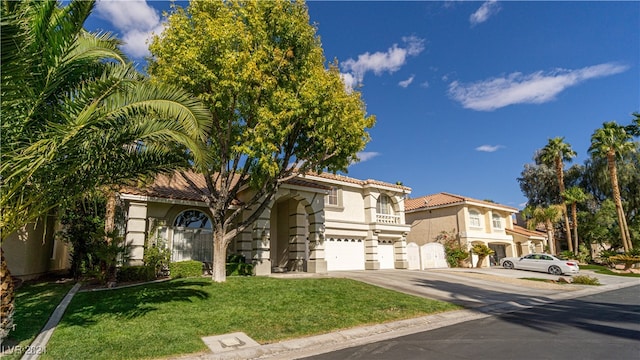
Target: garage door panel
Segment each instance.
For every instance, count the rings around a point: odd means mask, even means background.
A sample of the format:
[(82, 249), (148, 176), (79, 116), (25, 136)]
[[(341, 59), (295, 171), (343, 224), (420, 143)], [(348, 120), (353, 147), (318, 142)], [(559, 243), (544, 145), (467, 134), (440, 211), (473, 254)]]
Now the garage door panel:
[(327, 262), (327, 271), (365, 270), (365, 258), (364, 241), (357, 239), (341, 239), (329, 238), (325, 243), (325, 258)]

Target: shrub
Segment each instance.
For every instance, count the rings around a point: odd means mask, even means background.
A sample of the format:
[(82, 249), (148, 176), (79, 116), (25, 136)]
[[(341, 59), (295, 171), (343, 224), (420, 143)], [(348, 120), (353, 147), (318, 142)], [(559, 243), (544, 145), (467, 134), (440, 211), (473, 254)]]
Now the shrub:
[(145, 247), (143, 260), (145, 265), (153, 267), (155, 269), (156, 277), (162, 276), (164, 271), (167, 267), (169, 263), (170, 257), (170, 252), (168, 249), (159, 247), (160, 246), (153, 245)]
[(597, 278), (584, 275), (578, 275), (573, 277), (573, 279), (572, 283), (576, 284), (587, 285), (600, 285), (600, 283), (598, 279)]
[(118, 282), (139, 281), (150, 281), (155, 280), (156, 276), (155, 269), (153, 266), (123, 266), (118, 269), (117, 274), (117, 278)]
[(619, 253), (613, 250), (602, 250), (598, 256), (598, 261), (602, 264), (612, 268), (615, 266), (615, 261), (611, 258), (618, 255)]
[(435, 237), (435, 240), (444, 245), (447, 262), (450, 268), (462, 266), (463, 262), (469, 257), (469, 252), (464, 249), (463, 248), (460, 243), (458, 235), (454, 228), (451, 232), (442, 231), (439, 235)]
[(245, 261), (245, 256), (237, 254), (233, 254), (228, 256), (226, 266), (226, 276), (249, 276), (253, 275), (253, 264), (247, 263)]
[(568, 259), (577, 260), (577, 258), (575, 254), (571, 251), (567, 250), (563, 250), (565, 251), (560, 252), (559, 256), (562, 258)]
[(483, 262), (486, 257), (491, 255), (495, 252), (494, 251), (484, 244), (476, 244), (472, 246), (472, 252), (479, 256), (477, 261), (476, 268), (480, 268)]
[(172, 278), (195, 277), (201, 276), (203, 273), (202, 267), (203, 268), (202, 262), (193, 260), (188, 260), (190, 261), (173, 262), (169, 264), (170, 276)]

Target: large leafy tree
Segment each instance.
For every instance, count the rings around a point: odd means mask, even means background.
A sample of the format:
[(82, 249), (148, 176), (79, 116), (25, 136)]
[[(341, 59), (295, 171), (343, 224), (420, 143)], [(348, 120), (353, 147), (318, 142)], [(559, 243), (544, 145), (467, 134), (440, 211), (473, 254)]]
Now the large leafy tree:
[[(209, 112), (198, 100), (176, 88), (152, 84), (140, 76), (118, 49), (119, 41), (108, 34), (89, 33), (82, 28), (94, 5), (94, 2), (72, 1), (64, 6), (54, 1), (3, 1), (1, 12), (2, 59), (1, 78), (2, 141), (0, 145), (2, 191), (0, 195), (0, 239), (4, 240), (11, 233), (46, 214), (67, 201), (72, 201), (87, 189), (107, 185), (116, 185), (185, 163), (186, 148), (190, 148), (195, 162), (202, 162), (196, 141), (205, 131)], [(0, 311), (3, 329), (7, 328), (13, 307), (13, 294), (10, 276), (2, 255), (2, 307)]]
[[(576, 152), (572, 150), (571, 146), (564, 142), (564, 137), (554, 137), (556, 138), (549, 139), (547, 145), (539, 152), (539, 158), (541, 162), (555, 169), (558, 190), (561, 195), (565, 190), (564, 175), (564, 162), (569, 161), (576, 156)], [(563, 201), (561, 203), (564, 215), (565, 222), (566, 236), (569, 250), (573, 252), (573, 247), (571, 235), (571, 230), (569, 224), (569, 218), (566, 203), (567, 202)]]
[[(211, 130), (205, 143), (211, 156), (209, 164), (195, 169), (203, 175), (208, 187), (201, 194), (212, 215), (214, 258), (213, 280), (225, 281), (225, 261), (227, 247), (234, 236), (251, 225), (267, 207), (281, 183), (298, 173), (345, 170), (368, 141), (367, 129), (374, 125), (374, 117), (367, 116), (358, 91), (346, 90), (335, 63), (327, 66), (315, 28), (310, 25), (306, 6), (302, 1), (273, 1), (219, 1), (193, 2), (186, 8), (175, 8), (162, 35), (154, 39), (150, 47), (153, 57), (148, 70), (152, 77), (160, 81), (179, 85), (198, 95), (209, 107), (213, 115), (210, 120)], [(234, 204), (234, 211), (229, 210), (241, 190), (250, 189), (251, 195)]]
[(625, 251), (630, 251), (633, 247), (622, 202), (616, 164), (616, 159), (636, 151), (636, 147), (632, 141), (632, 135), (627, 132), (625, 128), (612, 121), (603, 123), (603, 127), (596, 130), (591, 137), (591, 144), (589, 151), (594, 157), (601, 158), (606, 158), (610, 177), (611, 186), (613, 194), (613, 200), (616, 206), (621, 238)]

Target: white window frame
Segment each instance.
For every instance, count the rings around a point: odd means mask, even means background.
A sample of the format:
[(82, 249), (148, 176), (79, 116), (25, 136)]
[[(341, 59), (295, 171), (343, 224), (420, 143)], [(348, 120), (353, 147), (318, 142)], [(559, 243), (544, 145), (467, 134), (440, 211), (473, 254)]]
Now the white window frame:
[(504, 228), (502, 218), (499, 214), (492, 213), (492, 224), (494, 229), (503, 230)]
[[(469, 226), (473, 228), (481, 228), (482, 226), (482, 215), (479, 211), (474, 209), (471, 209), (468, 211), (469, 215)], [(477, 225), (475, 223), (476, 221), (473, 220), (477, 220)]]
[[(335, 187), (331, 187), (328, 194), (325, 197), (325, 205), (328, 206), (337, 207), (341, 206), (341, 202), (340, 200), (341, 196), (341, 191), (339, 188)], [(335, 198), (335, 202), (331, 201)]]
[(376, 206), (376, 210), (377, 214), (390, 215), (394, 215), (393, 206), (393, 201), (390, 196), (389, 196), (385, 194), (380, 194), (377, 200)]

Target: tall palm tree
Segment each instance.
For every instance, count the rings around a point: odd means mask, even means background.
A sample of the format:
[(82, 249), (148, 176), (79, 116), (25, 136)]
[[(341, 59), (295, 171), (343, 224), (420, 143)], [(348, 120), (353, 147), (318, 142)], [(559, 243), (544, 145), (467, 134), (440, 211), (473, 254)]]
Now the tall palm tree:
[(574, 253), (577, 254), (579, 248), (578, 231), (577, 208), (577, 204), (585, 201), (588, 199), (588, 195), (584, 191), (582, 188), (573, 186), (567, 189), (562, 193), (563, 198), (565, 202), (571, 204), (572, 220), (572, 224), (574, 244)]
[[(204, 162), (195, 141), (205, 132), (210, 114), (201, 103), (180, 89), (153, 84), (146, 80), (131, 66), (118, 48), (120, 42), (109, 34), (87, 33), (82, 27), (94, 6), (94, 2), (72, 1), (65, 6), (49, 1), (3, 2), (1, 12), (2, 62), (1, 66), (2, 112), (0, 152), (0, 177), (2, 189), (0, 196), (0, 241), (18, 229), (42, 216), (66, 201), (71, 201), (89, 188), (120, 184), (186, 163), (186, 154), (196, 163)], [(0, 335), (5, 335), (13, 307), (13, 292), (10, 275), (2, 255), (0, 317), (3, 321)]]
[[(565, 191), (564, 178), (564, 161), (570, 162), (572, 158), (576, 156), (576, 152), (572, 150), (570, 145), (564, 142), (564, 137), (557, 137), (548, 140), (548, 144), (540, 151), (539, 157), (540, 161), (547, 165), (555, 168), (559, 191), (561, 195)], [(566, 233), (569, 251), (573, 251), (573, 247), (567, 207), (565, 201), (562, 201), (562, 206), (565, 222)]]
[(622, 203), (618, 181), (616, 162), (616, 157), (620, 157), (630, 152), (634, 152), (636, 148), (632, 141), (632, 135), (628, 133), (624, 127), (619, 125), (615, 121), (603, 123), (603, 127), (595, 130), (591, 138), (591, 145), (588, 151), (593, 157), (606, 158), (608, 166), (611, 184), (613, 192), (613, 199), (616, 207), (622, 242), (625, 252), (630, 251), (633, 247)]
[(538, 225), (543, 225), (547, 234), (549, 250), (551, 254), (556, 254), (554, 232), (554, 224), (560, 220), (562, 215), (562, 207), (559, 205), (552, 205), (548, 207), (543, 207), (539, 206), (535, 207), (528, 207), (524, 209), (522, 213), (527, 221), (527, 227), (533, 231)]

